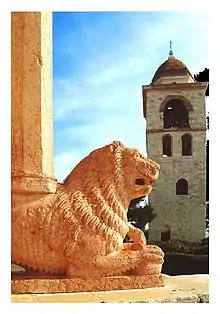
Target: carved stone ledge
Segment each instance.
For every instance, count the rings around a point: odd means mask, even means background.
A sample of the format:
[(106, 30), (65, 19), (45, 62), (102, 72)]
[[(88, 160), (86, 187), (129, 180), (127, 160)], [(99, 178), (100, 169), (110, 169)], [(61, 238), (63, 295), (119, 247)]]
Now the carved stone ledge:
[(28, 174), (19, 172), (21, 173), (12, 174), (12, 193), (55, 193), (57, 188), (57, 181), (54, 177), (50, 177), (46, 175), (39, 173)]
[(167, 128), (153, 129), (149, 129), (148, 128), (147, 133), (157, 133), (162, 132), (162, 133), (179, 132), (189, 132), (187, 133), (194, 132), (203, 131), (207, 131), (207, 128), (206, 127), (202, 127), (198, 128), (195, 127), (191, 128), (182, 128), (184, 129), (176, 128)]
[(163, 287), (165, 284), (165, 276), (161, 274), (159, 275), (131, 276), (117, 276), (111, 277), (93, 278), (85, 280), (78, 278), (69, 279), (65, 278), (23, 278), (21, 277), (13, 278), (11, 282), (11, 292), (14, 294), (37, 293), (61, 293), (101, 291), (121, 290), (134, 289), (140, 289), (158, 287)]

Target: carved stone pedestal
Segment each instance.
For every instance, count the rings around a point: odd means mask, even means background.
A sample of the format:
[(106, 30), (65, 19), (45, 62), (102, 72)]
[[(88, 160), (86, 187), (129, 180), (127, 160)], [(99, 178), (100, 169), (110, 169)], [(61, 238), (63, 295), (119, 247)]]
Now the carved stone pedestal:
[(12, 280), (11, 284), (12, 294), (39, 293), (63, 293), (80, 292), (103, 291), (121, 290), (136, 289), (140, 289), (158, 287), (163, 287), (165, 284), (165, 278), (163, 274), (157, 275), (133, 276), (118, 276), (110, 277), (96, 278), (85, 280), (78, 278), (69, 279), (65, 278), (52, 278), (47, 277), (41, 278), (25, 278), (25, 274), (13, 279)]

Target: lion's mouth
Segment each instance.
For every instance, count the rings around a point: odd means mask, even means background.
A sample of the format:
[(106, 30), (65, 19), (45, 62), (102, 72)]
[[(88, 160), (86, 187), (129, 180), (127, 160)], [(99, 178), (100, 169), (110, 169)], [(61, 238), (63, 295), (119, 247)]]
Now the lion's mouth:
[(145, 181), (146, 180), (142, 179), (139, 178), (135, 180), (135, 184), (140, 186), (145, 185)]
[[(141, 178), (137, 178), (135, 181), (135, 185), (142, 186), (144, 186), (146, 183), (145, 179)], [(151, 179), (149, 180), (148, 180), (147, 184), (148, 186), (153, 184), (155, 180)]]

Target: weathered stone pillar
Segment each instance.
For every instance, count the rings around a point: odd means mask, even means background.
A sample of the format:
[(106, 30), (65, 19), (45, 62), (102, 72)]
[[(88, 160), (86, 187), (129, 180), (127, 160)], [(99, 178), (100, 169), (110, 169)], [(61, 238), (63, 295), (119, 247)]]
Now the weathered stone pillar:
[(12, 45), (11, 47), (12, 59), (11, 69), (12, 73), (12, 175), (12, 202), (15, 203), (38, 198), (43, 194), (55, 192), (57, 183), (54, 177), (53, 170), (53, 128), (52, 105), (52, 17), (51, 13), (39, 12), (14, 12), (12, 15)]

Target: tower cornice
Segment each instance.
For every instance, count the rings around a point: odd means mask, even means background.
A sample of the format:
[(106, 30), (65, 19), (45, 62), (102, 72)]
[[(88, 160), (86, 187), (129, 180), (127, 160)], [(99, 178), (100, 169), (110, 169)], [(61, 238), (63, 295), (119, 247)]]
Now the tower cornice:
[(185, 90), (198, 89), (202, 89), (206, 90), (207, 86), (208, 88), (208, 83), (206, 82), (195, 82), (191, 83), (179, 83), (165, 84), (151, 85), (153, 84), (147, 85), (142, 85), (142, 90), (177, 90), (181, 89)]
[(195, 127), (193, 128), (182, 128), (184, 129), (176, 128), (169, 128), (167, 129), (163, 128), (159, 129), (147, 129), (147, 133), (168, 133), (177, 132), (184, 133), (182, 132), (188, 133), (202, 131), (207, 131), (207, 128), (205, 127), (199, 127), (195, 128)]

